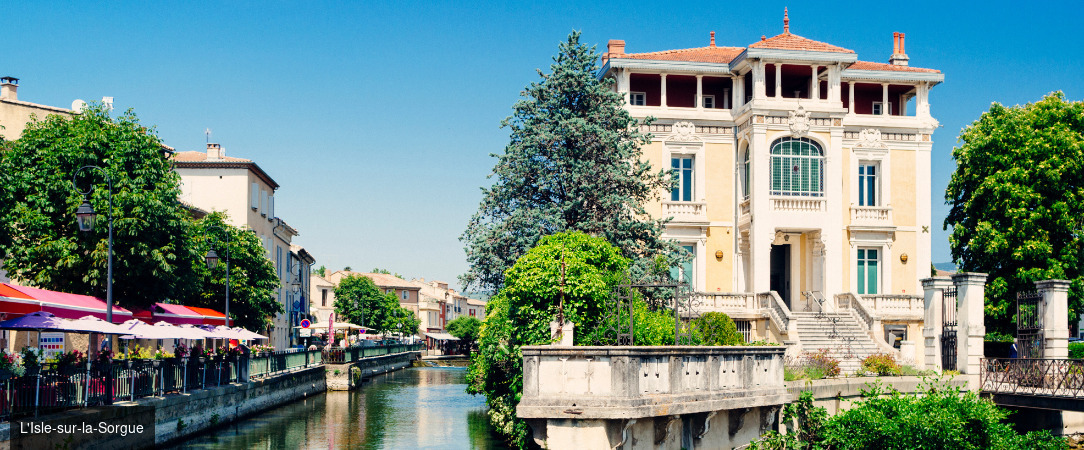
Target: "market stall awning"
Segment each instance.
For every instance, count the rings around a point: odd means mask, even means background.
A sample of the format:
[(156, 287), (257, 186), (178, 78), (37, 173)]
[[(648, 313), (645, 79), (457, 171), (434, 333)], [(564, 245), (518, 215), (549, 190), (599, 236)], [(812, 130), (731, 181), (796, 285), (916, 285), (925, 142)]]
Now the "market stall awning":
[(460, 339), (446, 333), (442, 333), (428, 332), (424, 334), (430, 338), (438, 340), (458, 340)]
[[(189, 324), (196, 325), (200, 325), (204, 323), (204, 315), (192, 310), (191, 308), (182, 305), (163, 303), (156, 303), (149, 310), (150, 315), (149, 320), (156, 323), (160, 322), (164, 322), (175, 325)], [(145, 320), (142, 316), (142, 312), (137, 312), (135, 317)]]
[[(91, 315), (104, 319), (106, 315), (106, 303), (102, 300), (92, 296), (65, 293), (30, 287), (0, 283), (0, 312), (7, 313), (9, 317), (18, 314), (26, 314), (37, 311), (49, 312), (61, 318), (76, 319), (87, 315)], [(118, 323), (133, 318), (131, 311), (113, 304), (113, 322)]]
[[(225, 324), (225, 317), (224, 313), (208, 308), (190, 306), (186, 306), (187, 309), (202, 316), (202, 324), (207, 325), (221, 325)], [(234, 323), (231, 319), (231, 325)]]

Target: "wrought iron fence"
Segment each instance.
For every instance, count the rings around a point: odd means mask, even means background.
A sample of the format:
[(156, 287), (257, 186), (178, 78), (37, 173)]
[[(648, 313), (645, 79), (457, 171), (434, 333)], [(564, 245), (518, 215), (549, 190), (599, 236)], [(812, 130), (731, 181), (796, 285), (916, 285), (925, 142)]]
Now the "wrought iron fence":
[(980, 368), (981, 391), (992, 393), (1039, 396), (1070, 397), (1079, 398), (1084, 396), (1084, 360), (1074, 359), (1024, 358), (1000, 359), (986, 358)]
[(1043, 349), (1044, 345), (1043, 338), (1043, 312), (1042, 293), (1035, 291), (1017, 292), (1017, 313), (1016, 317), (1018, 353), (1020, 357), (1029, 358), (1040, 358), (1044, 356)]
[(364, 358), (399, 353), (415, 351), (421, 351), (422, 344), (392, 344), (394, 345), (378, 346), (334, 347), (322, 350), (322, 360), (324, 363), (337, 364), (348, 363), (358, 361)]
[(661, 282), (639, 284), (623, 284), (616, 287), (611, 299), (605, 306), (604, 314), (599, 328), (600, 332), (593, 335), (592, 339), (596, 345), (615, 345), (624, 346), (635, 345), (635, 310), (638, 306), (653, 311), (665, 311), (675, 318), (675, 345), (692, 345), (695, 336), (690, 323), (699, 315), (696, 305), (699, 301), (685, 283)]

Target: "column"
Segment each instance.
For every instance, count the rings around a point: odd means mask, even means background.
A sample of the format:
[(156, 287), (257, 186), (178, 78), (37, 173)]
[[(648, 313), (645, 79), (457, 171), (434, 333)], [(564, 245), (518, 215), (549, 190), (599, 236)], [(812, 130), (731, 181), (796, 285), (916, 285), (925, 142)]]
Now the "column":
[(667, 108), (667, 99), (666, 80), (667, 74), (660, 74), (660, 84), (661, 82), (660, 91), (660, 107), (664, 109)]
[(734, 95), (733, 96), (732, 108), (736, 108), (742, 106), (744, 103), (744, 93), (746, 88), (744, 84), (745, 76), (732, 76), (732, 83)]
[(949, 288), (953, 285), (951, 277), (934, 277), (921, 279), (924, 292), (924, 318), (922, 330), (924, 344), (924, 361), (915, 361), (916, 366), (940, 371), (942, 367), (941, 354), (941, 339), (944, 316), (942, 311), (944, 290)]
[(918, 84), (918, 89), (916, 103), (916, 116), (925, 117), (929, 117), (930, 113), (929, 109), (928, 98), (929, 87), (927, 83)]
[(748, 149), (750, 153), (750, 196), (751, 218), (748, 248), (749, 256), (750, 285), (747, 290), (756, 293), (766, 292), (770, 290), (770, 251), (775, 232), (774, 228), (769, 220), (759, 220), (767, 217), (770, 213), (769, 193), (770, 189), (770, 160), (764, 147), (766, 139), (766, 130), (764, 126), (757, 126), (753, 125), (750, 142)]
[(628, 69), (622, 69), (618, 78), (618, 90), (622, 94), (625, 101), (625, 105), (629, 105), (631, 100), (630, 99), (630, 73)]
[(812, 72), (811, 84), (810, 89), (810, 99), (814, 100), (818, 100), (820, 97), (820, 85), (818, 75), (818, 65), (811, 66)]
[(832, 102), (841, 101), (840, 82), (840, 69), (838, 64), (827, 66), (828, 74), (828, 100)]
[(849, 107), (848, 114), (855, 114), (855, 101), (854, 84), (853, 80), (848, 82), (849, 88)]
[(886, 116), (890, 114), (890, 110), (888, 100), (888, 83), (882, 83), (883, 92), (882, 99), (882, 108), (881, 115), (886, 115)]
[(782, 98), (781, 83), (781, 70), (782, 64), (777, 63), (774, 64), (776, 73), (775, 78), (775, 96), (778, 100), (778, 98)]
[(1068, 358), (1068, 351), (1067, 347), (1069, 335), (1067, 297), (1070, 284), (1069, 280), (1046, 280), (1035, 282), (1036, 289), (1042, 294), (1042, 312), (1043, 358)]
[(761, 61), (753, 64), (753, 99), (756, 100), (766, 98), (766, 63)]
[(982, 359), (984, 355), (984, 337), (985, 333), (984, 318), (984, 291), (987, 274), (966, 272), (954, 275), (952, 279), (957, 289), (957, 318), (958, 322), (957, 331), (957, 367), (961, 374), (978, 375)]
[[(703, 80), (703, 75), (696, 75), (697, 87), (696, 95), (695, 100), (695, 106), (697, 110), (703, 110), (703, 88), (702, 84)], [(719, 101), (720, 99), (715, 100)]]

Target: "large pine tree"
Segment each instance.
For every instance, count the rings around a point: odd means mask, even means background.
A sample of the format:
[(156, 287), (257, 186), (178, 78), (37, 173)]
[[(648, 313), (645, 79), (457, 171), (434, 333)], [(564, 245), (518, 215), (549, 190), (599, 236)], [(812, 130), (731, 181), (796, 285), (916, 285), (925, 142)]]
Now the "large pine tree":
[(494, 168), (495, 183), (489, 188), (483, 188), (484, 195), (479, 208), (460, 239), (465, 243), (470, 270), (460, 278), (465, 288), (495, 292), (501, 287), (505, 270), (544, 236), (562, 231), (576, 230), (603, 237), (634, 261), (634, 270), (641, 272), (652, 266), (657, 256), (672, 258), (677, 252), (672, 244), (660, 239), (663, 221), (652, 219), (642, 206), (671, 185), (673, 177), (666, 171), (655, 172), (641, 157), (640, 146), (651, 141), (649, 135), (640, 132), (641, 121), (632, 118), (624, 108), (624, 97), (611, 88), (613, 79), (597, 77), (599, 56), (595, 49), (579, 42), (580, 32), (572, 32), (560, 46), (549, 73), (539, 72), (541, 80), (528, 85), (501, 126), (511, 128), (510, 141)]

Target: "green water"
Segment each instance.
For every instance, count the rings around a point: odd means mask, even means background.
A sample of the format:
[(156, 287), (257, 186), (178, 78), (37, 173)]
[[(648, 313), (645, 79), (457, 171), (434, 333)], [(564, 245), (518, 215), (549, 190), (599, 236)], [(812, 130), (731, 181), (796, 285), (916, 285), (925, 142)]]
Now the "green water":
[(310, 448), (333, 449), (492, 449), (505, 448), (491, 432), (485, 411), (484, 397), (465, 394), (465, 368), (410, 368), (379, 376), (353, 392), (329, 392), (280, 407), (187, 441), (174, 448), (191, 449), (289, 449)]

